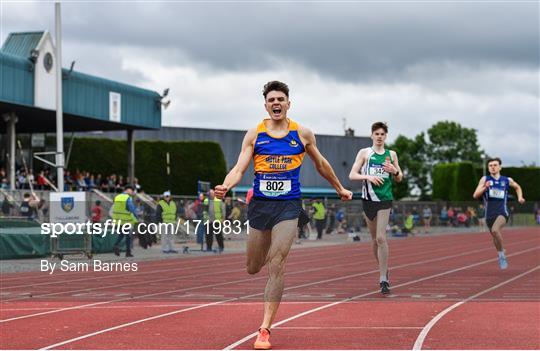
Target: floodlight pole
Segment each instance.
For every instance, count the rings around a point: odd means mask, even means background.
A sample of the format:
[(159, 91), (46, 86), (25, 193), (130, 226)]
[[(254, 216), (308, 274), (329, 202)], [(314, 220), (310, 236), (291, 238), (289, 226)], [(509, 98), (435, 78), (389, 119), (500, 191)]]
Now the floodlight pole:
[(63, 112), (62, 89), (62, 67), (61, 44), (61, 5), (58, 0), (55, 4), (55, 24), (56, 46), (56, 136), (57, 152), (56, 157), (57, 179), (57, 187), (60, 192), (64, 191), (64, 156), (63, 133)]

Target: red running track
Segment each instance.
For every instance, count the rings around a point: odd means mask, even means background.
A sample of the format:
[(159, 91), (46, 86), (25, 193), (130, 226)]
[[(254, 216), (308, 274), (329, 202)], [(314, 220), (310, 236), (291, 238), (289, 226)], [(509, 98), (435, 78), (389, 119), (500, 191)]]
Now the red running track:
[[(389, 241), (392, 295), (383, 298), (378, 292), (378, 273), (369, 242), (293, 250), (287, 264), (284, 297), (273, 328), (272, 343), (276, 349), (540, 349), (540, 236), (537, 228), (505, 231), (505, 243), (510, 265), (506, 271), (499, 271), (494, 248), (487, 233), (474, 233), (403, 239)], [(262, 294), (267, 277), (265, 272), (251, 277), (244, 270), (245, 255), (231, 254), (219, 256), (140, 262), (138, 272), (112, 273), (96, 272), (47, 274), (39, 272), (3, 275), (1, 279), (0, 330), (2, 349), (222, 349), (226, 348), (249, 349), (262, 316)]]

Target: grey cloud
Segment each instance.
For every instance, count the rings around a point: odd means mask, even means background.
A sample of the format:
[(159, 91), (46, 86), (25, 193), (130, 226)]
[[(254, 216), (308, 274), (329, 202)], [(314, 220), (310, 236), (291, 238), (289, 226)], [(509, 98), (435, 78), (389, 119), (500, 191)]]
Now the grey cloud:
[[(203, 62), (218, 70), (254, 71), (278, 64), (276, 58), (302, 65), (319, 72), (321, 75), (349, 81), (400, 81), (410, 66), (442, 60), (468, 65), (488, 63), (524, 67), (537, 67), (539, 59), (538, 3), (498, 3), (494, 2), (444, 3), (284, 3), (109, 3), (67, 3), (63, 4), (65, 39), (109, 45), (139, 46), (149, 50), (166, 48), (171, 53), (165, 60), (185, 55), (195, 62)], [(42, 8), (52, 14), (52, 3)], [(9, 18), (7, 27), (15, 21)]]

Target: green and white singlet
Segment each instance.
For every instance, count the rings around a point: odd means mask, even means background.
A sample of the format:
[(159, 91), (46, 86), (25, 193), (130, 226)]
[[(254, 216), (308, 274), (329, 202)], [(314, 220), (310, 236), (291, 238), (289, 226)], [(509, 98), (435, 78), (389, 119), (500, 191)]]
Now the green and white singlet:
[(389, 201), (393, 200), (392, 187), (393, 180), (391, 176), (388, 172), (384, 171), (383, 166), (386, 161), (393, 163), (390, 153), (390, 150), (386, 149), (383, 154), (377, 154), (371, 147), (367, 157), (367, 161), (361, 169), (361, 174), (377, 176), (382, 178), (384, 182), (382, 185), (378, 186), (373, 184), (367, 180), (364, 180), (362, 186), (362, 199), (370, 201)]

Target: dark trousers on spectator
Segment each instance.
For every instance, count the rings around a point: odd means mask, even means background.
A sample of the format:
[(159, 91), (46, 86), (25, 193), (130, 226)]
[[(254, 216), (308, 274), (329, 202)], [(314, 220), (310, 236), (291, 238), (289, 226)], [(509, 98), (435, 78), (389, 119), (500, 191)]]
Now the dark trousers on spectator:
[(317, 231), (317, 238), (318, 240), (322, 239), (322, 236), (325, 225), (325, 221), (323, 218), (322, 220), (316, 219), (315, 222), (316, 227)]
[(131, 248), (132, 234), (125, 234), (121, 232), (118, 235), (118, 237), (114, 245), (114, 247), (119, 247), (119, 246), (121, 242), (124, 238), (125, 236), (126, 242), (126, 253), (130, 254), (131, 252)]
[(304, 228), (306, 226), (302, 226), (298, 228), (298, 239), (306, 238)]
[(213, 226), (211, 225), (210, 224), (205, 232), (206, 236), (206, 240), (207, 250), (210, 251), (212, 250), (214, 235), (215, 235), (220, 251), (224, 251), (224, 241), (223, 234), (217, 230), (214, 230)]

